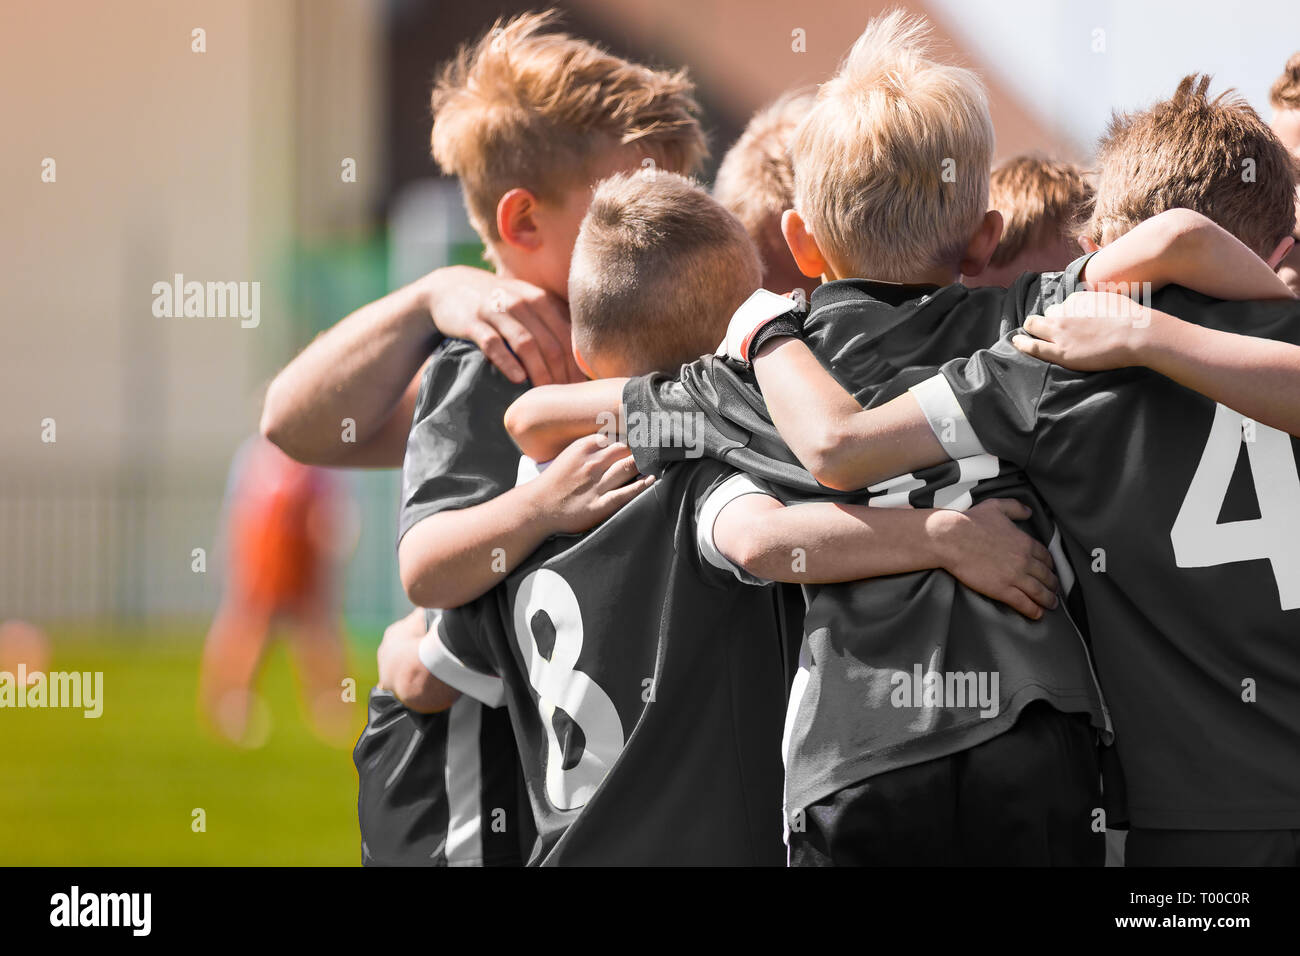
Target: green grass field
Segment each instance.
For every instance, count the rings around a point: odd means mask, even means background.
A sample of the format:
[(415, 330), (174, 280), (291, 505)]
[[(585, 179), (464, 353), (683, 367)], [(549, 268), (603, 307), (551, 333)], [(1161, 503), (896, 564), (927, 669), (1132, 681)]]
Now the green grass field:
[[(349, 749), (329, 746), (312, 735), (300, 711), (292, 669), (279, 645), (267, 661), (260, 687), (270, 710), (270, 732), (263, 747), (246, 751), (218, 742), (200, 729), (194, 706), (202, 630), (186, 628), (161, 641), (152, 637), (62, 637), (55, 632), (52, 671), (103, 671), (103, 716), (87, 720), (79, 710), (0, 709), (0, 865), (357, 865), (359, 861), (355, 773)], [(353, 645), (352, 656), (357, 684), (356, 728), (364, 726), (366, 694), (374, 681), (373, 646)], [(206, 813), (206, 832), (192, 830), (195, 808)]]

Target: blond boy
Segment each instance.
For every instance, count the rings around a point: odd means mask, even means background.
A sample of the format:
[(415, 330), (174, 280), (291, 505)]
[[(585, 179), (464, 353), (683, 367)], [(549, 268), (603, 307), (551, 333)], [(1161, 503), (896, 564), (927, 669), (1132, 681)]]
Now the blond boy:
[[(526, 488), (515, 489), (519, 455), (502, 425), (502, 414), (528, 383), (581, 379), (572, 358), (565, 296), (573, 244), (595, 182), (613, 172), (643, 168), (692, 170), (706, 153), (690, 82), (683, 73), (647, 69), (553, 28), (553, 14), (530, 14), (499, 22), (442, 69), (433, 92), (432, 153), (444, 171), (460, 179), (470, 220), (483, 240), (496, 275), (473, 269), (440, 270), (358, 311), (311, 345), (271, 386), (262, 428), (295, 456), (337, 464), (396, 464), (406, 452), (400, 521), (399, 569), (408, 595), (421, 608), (453, 608), (485, 592), (549, 533), (544, 523), (517, 528), (511, 518), (528, 512), (576, 531), (602, 519), (637, 490), (631, 460), (617, 448), (581, 448)], [(383, 678), (358, 756), (364, 858), (376, 862), (516, 863), (531, 850), (531, 812), (516, 802), (518, 763), (505, 717), (464, 698), (435, 718), (414, 715), (400, 703), (420, 690)], [(420, 614), (393, 627), (394, 638), (421, 628)]]
[[(1122, 328), (1128, 357), (1096, 358), (1096, 369), (1144, 362), (1170, 376), (1127, 367), (1091, 376), (1022, 355), (1042, 352), (1025, 335), (946, 364), (940, 373), (878, 409), (863, 409), (818, 367), (806, 347), (790, 338), (771, 344), (754, 363), (777, 425), (824, 479), (847, 488), (947, 458), (992, 453), (1022, 468), (1057, 517), (1066, 553), (1083, 572), (1079, 577), (1102, 684), (1113, 712), (1131, 822), (1128, 865), (1296, 865), (1300, 817), (1300, 777), (1291, 756), (1300, 733), (1300, 697), (1291, 678), (1300, 667), (1294, 638), (1300, 609), (1300, 553), (1295, 545), (1300, 498), (1295, 439), (1272, 424), (1297, 433), (1299, 308), (1271, 269), (1293, 248), (1295, 169), (1281, 142), (1244, 101), (1230, 93), (1210, 98), (1207, 77), (1186, 77), (1170, 100), (1116, 118), (1102, 143), (1096, 205), (1088, 234), (1101, 251), (1053, 281), (1060, 293), (1104, 273), (1141, 245), (1168, 240), (1167, 252), (1127, 274), (1153, 287), (1160, 313), (1113, 294), (1084, 291), (1025, 327), (1051, 333), (1061, 313), (1075, 310), (1112, 337)], [(1276, 301), (1215, 302), (1199, 292), (1265, 298)], [(824, 439), (809, 446), (800, 434), (812, 420)], [(1180, 330), (1167, 311), (1191, 319)], [(1242, 688), (1273, 687), (1269, 698)], [(1204, 398), (1176, 383), (1203, 388)]]

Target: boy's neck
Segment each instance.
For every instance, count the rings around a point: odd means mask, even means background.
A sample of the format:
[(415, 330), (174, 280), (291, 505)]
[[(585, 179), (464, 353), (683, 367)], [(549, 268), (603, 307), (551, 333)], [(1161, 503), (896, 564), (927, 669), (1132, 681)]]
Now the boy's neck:
[(960, 274), (954, 269), (947, 267), (937, 267), (911, 274), (901, 279), (878, 279), (871, 276), (837, 275), (830, 269), (823, 277), (823, 281), (831, 281), (842, 278), (859, 278), (868, 281), (888, 282), (899, 285), (921, 285), (946, 286), (960, 281)]

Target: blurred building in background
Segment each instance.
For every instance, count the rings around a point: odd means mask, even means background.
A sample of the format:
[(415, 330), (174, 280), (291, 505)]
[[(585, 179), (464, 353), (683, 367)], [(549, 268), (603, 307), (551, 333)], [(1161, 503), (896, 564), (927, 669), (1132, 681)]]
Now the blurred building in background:
[[(444, 262), (478, 262), (479, 250), (451, 184), (439, 178), (428, 154), (428, 96), (437, 64), (497, 18), (543, 4), (454, 0), (127, 0), (5, 5), (0, 13), (0, 96), (7, 122), (0, 168), (5, 214), (1, 231), (4, 411), (0, 424), (0, 618), (116, 620), (209, 615), (220, 593), (215, 545), (224, 478), (235, 447), (255, 428), (262, 386), (310, 337), (366, 301)], [(893, 5), (873, 0), (691, 0), (573, 0), (564, 4), (566, 28), (657, 66), (687, 64), (699, 87), (716, 163), (752, 111), (790, 87), (821, 81), (871, 16)], [(996, 16), (997, 4), (935, 0), (907, 5), (930, 16), (950, 49), (987, 76), (1001, 156), (1031, 150), (1082, 160), (1099, 119), (1085, 130), (1043, 90), (1080, 92), (1097, 62), (1093, 22), (1115, 17), (1115, 4), (1055, 5), (1021, 30)], [(353, 624), (375, 629), (405, 606), (395, 571), (396, 474), (352, 475), (363, 528), (347, 574), (346, 609)], [(158, 317), (154, 287), (183, 281), (258, 283), (259, 313), (255, 328), (237, 317)], [(1043, 78), (1033, 85), (1004, 60), (1027, 44)], [(1119, 50), (1145, 63), (1166, 53), (1129, 37)], [(1209, 22), (1194, 24), (1209, 46), (1216, 33)], [(1097, 73), (1124, 75), (1123, 64), (1111, 60)]]

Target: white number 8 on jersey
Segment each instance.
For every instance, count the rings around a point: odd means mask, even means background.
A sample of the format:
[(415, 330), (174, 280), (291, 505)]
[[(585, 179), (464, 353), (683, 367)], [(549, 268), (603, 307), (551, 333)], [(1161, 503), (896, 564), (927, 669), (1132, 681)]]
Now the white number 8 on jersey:
[[(581, 613), (575, 593), (560, 575), (544, 567), (529, 574), (522, 582), (514, 600), (513, 619), (514, 635), (528, 668), (530, 684), (538, 695), (538, 709), (547, 735), (546, 790), (549, 801), (559, 809), (575, 809), (585, 805), (621, 752), (625, 741), (621, 722), (610, 696), (586, 674), (575, 669), (584, 636)], [(564, 753), (554, 726), (555, 710), (560, 709), (580, 728), (586, 742), (575, 766), (564, 768)], [(541, 611), (553, 624), (555, 638), (550, 660), (545, 659), (538, 645), (531, 621)]]

